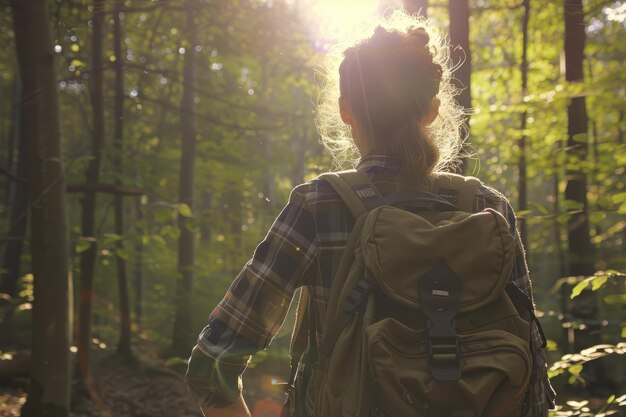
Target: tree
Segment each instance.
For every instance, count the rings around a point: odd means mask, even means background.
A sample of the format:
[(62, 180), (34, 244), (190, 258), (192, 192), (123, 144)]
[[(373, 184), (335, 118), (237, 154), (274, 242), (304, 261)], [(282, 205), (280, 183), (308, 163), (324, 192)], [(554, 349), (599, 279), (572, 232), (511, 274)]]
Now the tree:
[[(588, 120), (584, 96), (580, 95), (572, 98), (567, 108), (568, 120), (568, 131), (567, 150), (568, 158), (567, 181), (565, 192), (565, 198), (571, 202), (570, 217), (568, 222), (569, 270), (569, 275), (590, 275), (594, 273), (593, 256), (593, 247), (591, 241), (589, 228), (587, 194), (587, 181), (583, 165), (587, 158)], [(566, 80), (570, 83), (582, 83), (584, 79), (583, 63), (584, 59), (585, 33), (584, 15), (582, 0), (565, 0), (565, 44), (564, 42)]]
[[(525, 131), (527, 123), (528, 112), (525, 110), (521, 112), (520, 121), (520, 129), (521, 135), (518, 140), (519, 152), (519, 160), (518, 165), (519, 169), (518, 178), (518, 209), (521, 211), (526, 211), (528, 207), (527, 187), (526, 146), (526, 135)], [(522, 97), (527, 96), (528, 84), (528, 28), (530, 12), (530, 0), (524, 0), (522, 5), (523, 9), (522, 30), (522, 57), (520, 66), (521, 78), (521, 85)], [(526, 220), (523, 218), (519, 220), (519, 229), (522, 242), (525, 248), (528, 248)]]
[[(468, 0), (449, 0), (448, 6), (450, 27), (449, 32), (451, 51), (451, 57), (454, 64), (458, 66), (454, 75), (454, 82), (460, 92), (457, 98), (457, 103), (467, 111), (471, 108), (471, 59), (469, 37), (469, 22), (470, 12)], [(469, 117), (467, 114), (463, 128), (465, 132), (469, 132)], [(460, 170), (464, 171), (466, 163), (465, 159)]]
[[(594, 250), (590, 234), (587, 192), (587, 175), (585, 165), (588, 152), (588, 118), (584, 94), (571, 98), (567, 108), (568, 120), (567, 160), (565, 198), (569, 206), (568, 233), (568, 255), (569, 275), (594, 275)], [(584, 68), (585, 27), (582, 0), (566, 0), (564, 9), (565, 21), (565, 71), (566, 81), (570, 83), (582, 83), (584, 79)], [(598, 308), (595, 293), (590, 291), (584, 291), (572, 305), (572, 313), (575, 319), (582, 321), (587, 327), (575, 331), (575, 347), (577, 351), (601, 343), (599, 332)], [(602, 362), (594, 361), (585, 367), (586, 378), (591, 389), (603, 389), (610, 385)]]
[(22, 410), (22, 416), (44, 417), (53, 416), (69, 416), (71, 374), (70, 369), (71, 305), (71, 282), (68, 271), (68, 236), (65, 207), (65, 176), (62, 158), (56, 76), (47, 2), (43, 0), (13, 0), (12, 4), (13, 25), (22, 86), (22, 103), (25, 119), (24, 129), (28, 146), (29, 165), (31, 240), (32, 268), (34, 277), (33, 331), (31, 354), (30, 384), (27, 401)]
[[(25, 120), (23, 109), (19, 104), (21, 92), (20, 84), (17, 79), (14, 83), (13, 108), (9, 132), (9, 151), (7, 169), (8, 173), (13, 173), (13, 160), (16, 159), (15, 178), (8, 177), (7, 198), (9, 225), (2, 262), (3, 269), (0, 284), (0, 293), (5, 293), (12, 297), (17, 296), (17, 285), (20, 277), (21, 267), (21, 258), (23, 247), (23, 242), (26, 237), (28, 213), (28, 185), (25, 179), (28, 173), (27, 160), (27, 139), (24, 128)], [(14, 145), (17, 140), (17, 158), (14, 157)]]
[[(118, 193), (114, 198), (115, 233), (117, 238), (116, 245), (116, 256), (119, 298), (120, 302), (120, 336), (118, 341), (117, 352), (127, 360), (132, 358), (131, 341), (131, 327), (130, 308), (126, 262), (126, 252), (124, 246), (124, 211), (123, 196)], [(116, 0), (114, 8), (114, 27), (113, 46), (115, 57), (114, 69), (115, 75), (114, 135), (114, 169), (117, 174), (115, 184), (121, 188), (122, 182), (124, 144), (123, 138), (124, 124), (124, 57), (122, 53), (122, 30), (120, 17), (124, 7), (122, 0)]]
[(190, 302), (193, 285), (193, 274), (195, 255), (195, 233), (192, 221), (195, 179), (196, 135), (195, 116), (196, 74), (196, 60), (197, 30), (194, 18), (195, 12), (195, 1), (187, 1), (187, 39), (184, 59), (183, 92), (180, 115), (182, 136), (181, 137), (181, 150), (179, 186), (180, 192), (178, 222), (180, 233), (178, 244), (178, 270), (176, 310), (172, 346), (173, 353), (179, 356), (187, 356), (191, 350), (193, 339), (193, 333), (191, 327), (191, 310)]
[[(96, 224), (95, 220), (96, 210), (96, 190), (90, 190), (85, 193), (82, 202), (82, 215), (81, 228), (82, 238), (88, 242), (89, 247), (81, 253), (80, 266), (79, 319), (77, 341), (79, 367), (84, 380), (90, 393), (95, 393), (89, 362), (91, 341), (91, 325), (93, 293), (93, 283), (97, 253)], [(103, 34), (104, 0), (94, 0), (93, 5), (92, 31), (91, 42), (92, 46), (91, 57), (90, 95), (92, 108), (92, 128), (91, 157), (86, 172), (86, 181), (89, 185), (98, 183), (104, 140), (104, 117), (102, 40)]]

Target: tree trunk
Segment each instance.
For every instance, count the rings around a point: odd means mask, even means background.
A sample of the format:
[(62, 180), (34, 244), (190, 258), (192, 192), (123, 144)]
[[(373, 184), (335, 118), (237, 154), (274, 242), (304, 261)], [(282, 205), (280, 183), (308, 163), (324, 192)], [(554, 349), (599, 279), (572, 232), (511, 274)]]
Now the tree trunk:
[[(565, 192), (565, 199), (578, 204), (580, 208), (569, 210), (568, 229), (568, 257), (569, 275), (591, 275), (594, 271), (594, 249), (590, 237), (587, 194), (587, 180), (584, 165), (588, 156), (588, 119), (584, 95), (572, 98), (568, 106), (568, 135), (567, 148), (568, 164), (566, 172), (567, 180)], [(570, 83), (579, 83), (584, 81), (583, 63), (584, 59), (585, 33), (584, 14), (582, 0), (566, 0), (564, 9), (565, 19), (565, 43), (564, 41), (566, 80)], [(574, 348), (578, 351), (601, 342), (600, 337), (601, 328), (598, 324), (598, 306), (594, 292), (586, 290), (572, 302), (572, 314), (575, 320), (586, 324), (585, 330), (575, 330)], [(591, 362), (585, 366), (583, 376), (591, 389), (601, 390), (610, 386), (605, 374), (605, 368), (601, 360)]]
[[(572, 98), (568, 106), (568, 136), (567, 147), (568, 159), (575, 161), (567, 168), (567, 183), (565, 193), (566, 199), (580, 204), (583, 210), (572, 210), (568, 224), (568, 238), (570, 255), (569, 264), (571, 275), (588, 275), (594, 273), (593, 258), (593, 250), (589, 230), (586, 175), (581, 165), (587, 159), (588, 121), (584, 96)], [(581, 0), (565, 0), (565, 46), (566, 80), (571, 83), (582, 82), (584, 78), (583, 67), (585, 37), (584, 14)]]
[[(26, 238), (28, 213), (28, 185), (7, 177), (7, 198), (9, 227), (6, 235), (11, 238), (5, 241), (5, 249), (2, 262), (3, 271), (0, 286), (0, 293), (5, 293), (14, 298), (17, 294), (17, 286), (21, 273), (21, 258), (23, 247), (23, 242)], [(6, 167), (10, 172), (14, 172), (20, 178), (28, 177), (27, 152), (27, 142), (24, 112), (19, 104), (20, 98), (20, 83), (16, 81), (15, 89), (14, 110), (11, 120), (9, 136), (9, 141), (14, 143), (16, 138), (18, 143), (16, 171), (13, 171), (14, 152), (10, 149), (9, 162)]]
[[(456, 97), (458, 103), (464, 110), (468, 111), (471, 107), (471, 93), (470, 89), (471, 83), (471, 66), (469, 36), (469, 22), (470, 12), (468, 0), (449, 0), (448, 6), (450, 26), (449, 32), (452, 62), (458, 66), (454, 74), (453, 82), (460, 91), (460, 94)], [(467, 134), (466, 140), (469, 139), (469, 115), (466, 115), (462, 129), (464, 135)], [(464, 172), (468, 161), (464, 158), (459, 169), (460, 173)]]
[[(294, 148), (294, 161), (295, 161), (292, 173), (292, 186), (294, 187), (304, 182), (306, 171), (307, 148), (309, 132), (307, 123), (303, 123), (301, 131), (301, 136), (293, 142)], [(303, 89), (299, 88), (294, 91), (294, 102), (298, 110), (305, 108), (308, 101)]]
[(31, 353), (30, 387), (27, 400), (22, 409), (22, 416), (69, 416), (71, 371), (70, 353), (72, 301), (71, 284), (68, 268), (68, 233), (65, 208), (65, 180), (61, 149), (59, 114), (54, 56), (49, 24), (50, 20), (46, 0), (13, 0), (12, 7), (16, 47), (22, 83), (22, 109), (25, 114), (25, 132), (28, 144), (29, 172), (31, 199), (31, 249), (34, 280), (33, 334)]
[[(116, 59), (114, 67), (115, 73), (114, 137), (114, 170), (118, 175), (114, 182), (118, 186), (122, 186), (121, 176), (123, 171), (123, 164), (124, 94), (124, 57), (122, 53), (122, 32), (120, 16), (124, 7), (122, 0), (116, 0), (114, 10), (114, 33), (113, 48)], [(117, 347), (117, 353), (127, 360), (132, 359), (133, 355), (131, 347), (131, 329), (130, 308), (124, 239), (116, 241), (116, 253), (119, 299), (120, 305), (119, 309), (120, 319), (120, 335)], [(124, 212), (123, 197), (120, 193), (114, 196), (115, 234), (124, 237)]]
[(412, 15), (417, 14), (427, 19), (428, 15), (427, 11), (428, 7), (428, 0), (404, 0), (403, 5), (404, 3), (404, 8), (407, 12)]
[[(89, 360), (90, 355), (93, 284), (97, 254), (96, 227), (95, 217), (96, 207), (96, 191), (85, 192), (82, 202), (82, 215), (81, 226), (83, 239), (91, 239), (91, 246), (81, 254), (80, 263), (79, 324), (77, 339), (78, 357), (78, 363), (83, 379), (90, 394), (94, 398), (95, 390), (91, 374)], [(98, 183), (101, 157), (104, 139), (103, 71), (102, 46), (103, 28), (104, 0), (94, 0), (93, 7), (92, 30), (92, 64), (90, 82), (90, 93), (92, 108), (93, 127), (92, 136), (92, 158), (87, 166), (86, 183)]]
[[(521, 211), (527, 210), (527, 187), (526, 154), (526, 136), (525, 132), (527, 121), (527, 112), (525, 109), (520, 116), (520, 127), (521, 135), (518, 141), (519, 151), (519, 158), (518, 165), (519, 169), (518, 182), (518, 209)], [(520, 68), (521, 74), (521, 83), (522, 97), (527, 96), (528, 80), (528, 60), (527, 56), (528, 44), (528, 29), (530, 9), (530, 0), (524, 0), (523, 5), (524, 13), (522, 23), (522, 56)], [(529, 251), (526, 220), (522, 218), (518, 221), (521, 240), (527, 252), (527, 260), (530, 255)]]
[[(181, 105), (181, 128), (182, 132), (181, 145), (182, 150), (180, 170), (180, 204), (186, 204), (193, 211), (193, 201), (195, 174), (196, 130), (194, 117), (195, 109), (196, 67), (195, 69), (197, 36), (194, 18), (194, 2), (190, 1), (187, 4), (187, 43), (184, 57), (183, 94)], [(189, 225), (193, 217), (186, 216), (179, 214), (178, 218), (180, 233), (178, 244), (178, 268), (176, 310), (172, 346), (172, 354), (182, 357), (187, 357), (193, 345), (194, 337), (191, 327), (191, 294), (193, 283), (193, 273), (195, 252), (195, 233), (190, 229)]]
[[(143, 271), (144, 245), (142, 240), (137, 240), (135, 247), (135, 257), (134, 280), (135, 302), (135, 321), (137, 326), (141, 327), (143, 308), (142, 309), (143, 289)], [(135, 198), (135, 206), (136, 210), (135, 217), (140, 222), (143, 218), (143, 213), (141, 205), (141, 198)], [(144, 235), (144, 230), (140, 229), (140, 235)]]

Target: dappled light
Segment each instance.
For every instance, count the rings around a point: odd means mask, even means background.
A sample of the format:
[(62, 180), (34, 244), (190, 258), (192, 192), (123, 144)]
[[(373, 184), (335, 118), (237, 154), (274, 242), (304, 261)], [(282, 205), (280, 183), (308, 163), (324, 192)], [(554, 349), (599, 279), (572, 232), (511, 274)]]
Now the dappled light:
[[(465, 340), (489, 332), (503, 332), (518, 345), (525, 391), (502, 407), (524, 398), (538, 417), (598, 417), (623, 415), (626, 405), (626, 72), (626, 1), (613, 0), (84, 0), (62, 1), (12, 0), (0, 4), (0, 192), (0, 417), (203, 417), (248, 407), (253, 417), (282, 416), (284, 402), (331, 417), (362, 407), (399, 417), (403, 408), (431, 416), (453, 408), (462, 395), (439, 403), (425, 399), (443, 380), (451, 393), (470, 367)], [(494, 292), (481, 293), (492, 270), (500, 273)], [(459, 230), (444, 242), (427, 240), (442, 230)], [(482, 306), (478, 314), (464, 297), (474, 290)], [(358, 355), (331, 356), (338, 343), (340, 353), (358, 345)], [(372, 360), (375, 348), (389, 353), (390, 362)], [(551, 383), (557, 393), (555, 407), (547, 414)], [(462, 404), (453, 410), (463, 415), (482, 413)], [(357, 167), (360, 174), (320, 175)], [(402, 382), (378, 387), (380, 375)], [(440, 370), (441, 351), (453, 359)], [(333, 373), (337, 363), (355, 374)], [(458, 227), (467, 218), (486, 222)], [(496, 395), (467, 402), (488, 404)], [(404, 348), (408, 360), (396, 361)]]

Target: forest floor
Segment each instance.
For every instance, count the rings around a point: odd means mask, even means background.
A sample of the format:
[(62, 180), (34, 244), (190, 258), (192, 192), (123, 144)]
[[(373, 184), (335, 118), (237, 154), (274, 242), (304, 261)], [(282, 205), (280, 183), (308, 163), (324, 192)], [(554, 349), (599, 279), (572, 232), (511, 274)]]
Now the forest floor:
[[(183, 376), (186, 365), (182, 360), (163, 360), (154, 350), (145, 346), (137, 348), (136, 355), (142, 359), (131, 365), (126, 364), (110, 350), (102, 349), (93, 350), (91, 359), (95, 385), (92, 396), (84, 387), (75, 386), (73, 394), (72, 417), (202, 417), (199, 408), (188, 396)], [(270, 417), (278, 416), (283, 395), (277, 388), (269, 389), (258, 389), (272, 384), (263, 382), (269, 375), (259, 375), (254, 369), (246, 374), (247, 387), (246, 396), (248, 404), (256, 417)], [(0, 384), (0, 417), (15, 417), (20, 415), (20, 410), (26, 399), (26, 393), (22, 387), (27, 384), (26, 377), (17, 379), (15, 384), (7, 385)]]
[[(188, 396), (181, 374), (163, 363), (152, 360), (127, 367), (116, 357), (106, 351), (93, 356), (95, 383), (94, 397), (97, 401), (92, 401), (86, 390), (78, 388), (74, 391), (72, 417), (202, 417), (199, 409)], [(14, 388), (4, 388), (0, 386), (0, 417), (10, 417), (19, 416), (20, 409), (26, 399), (26, 393), (22, 390)]]
[[(188, 397), (183, 379), (184, 361), (166, 361), (147, 349), (137, 353), (141, 360), (130, 366), (123, 363), (111, 350), (93, 350), (92, 363), (95, 380), (95, 395), (89, 396), (84, 388), (74, 387), (72, 417), (202, 417), (197, 405)], [(261, 370), (249, 369), (246, 373), (246, 391), (245, 395), (254, 417), (275, 417), (279, 415), (283, 394), (272, 383), (264, 380), (274, 378)], [(620, 407), (606, 407), (604, 398), (591, 398), (586, 401), (582, 398), (566, 398), (559, 396), (559, 404), (569, 403), (554, 416), (623, 416), (625, 410)], [(23, 378), (20, 383), (12, 387), (0, 384), (0, 417), (16, 417), (20, 415), (20, 410), (26, 399), (25, 391), (17, 387), (27, 380)], [(93, 401), (89, 397), (98, 399)]]

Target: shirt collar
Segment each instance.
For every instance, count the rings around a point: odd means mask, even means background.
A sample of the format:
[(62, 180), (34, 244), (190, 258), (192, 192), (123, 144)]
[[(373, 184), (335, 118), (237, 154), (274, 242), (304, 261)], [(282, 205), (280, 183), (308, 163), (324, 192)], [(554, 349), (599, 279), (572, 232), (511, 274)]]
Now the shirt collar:
[(390, 169), (401, 169), (401, 162), (399, 158), (383, 154), (369, 154), (361, 158), (356, 168), (359, 170), (365, 170), (369, 168), (376, 167), (382, 167)]

